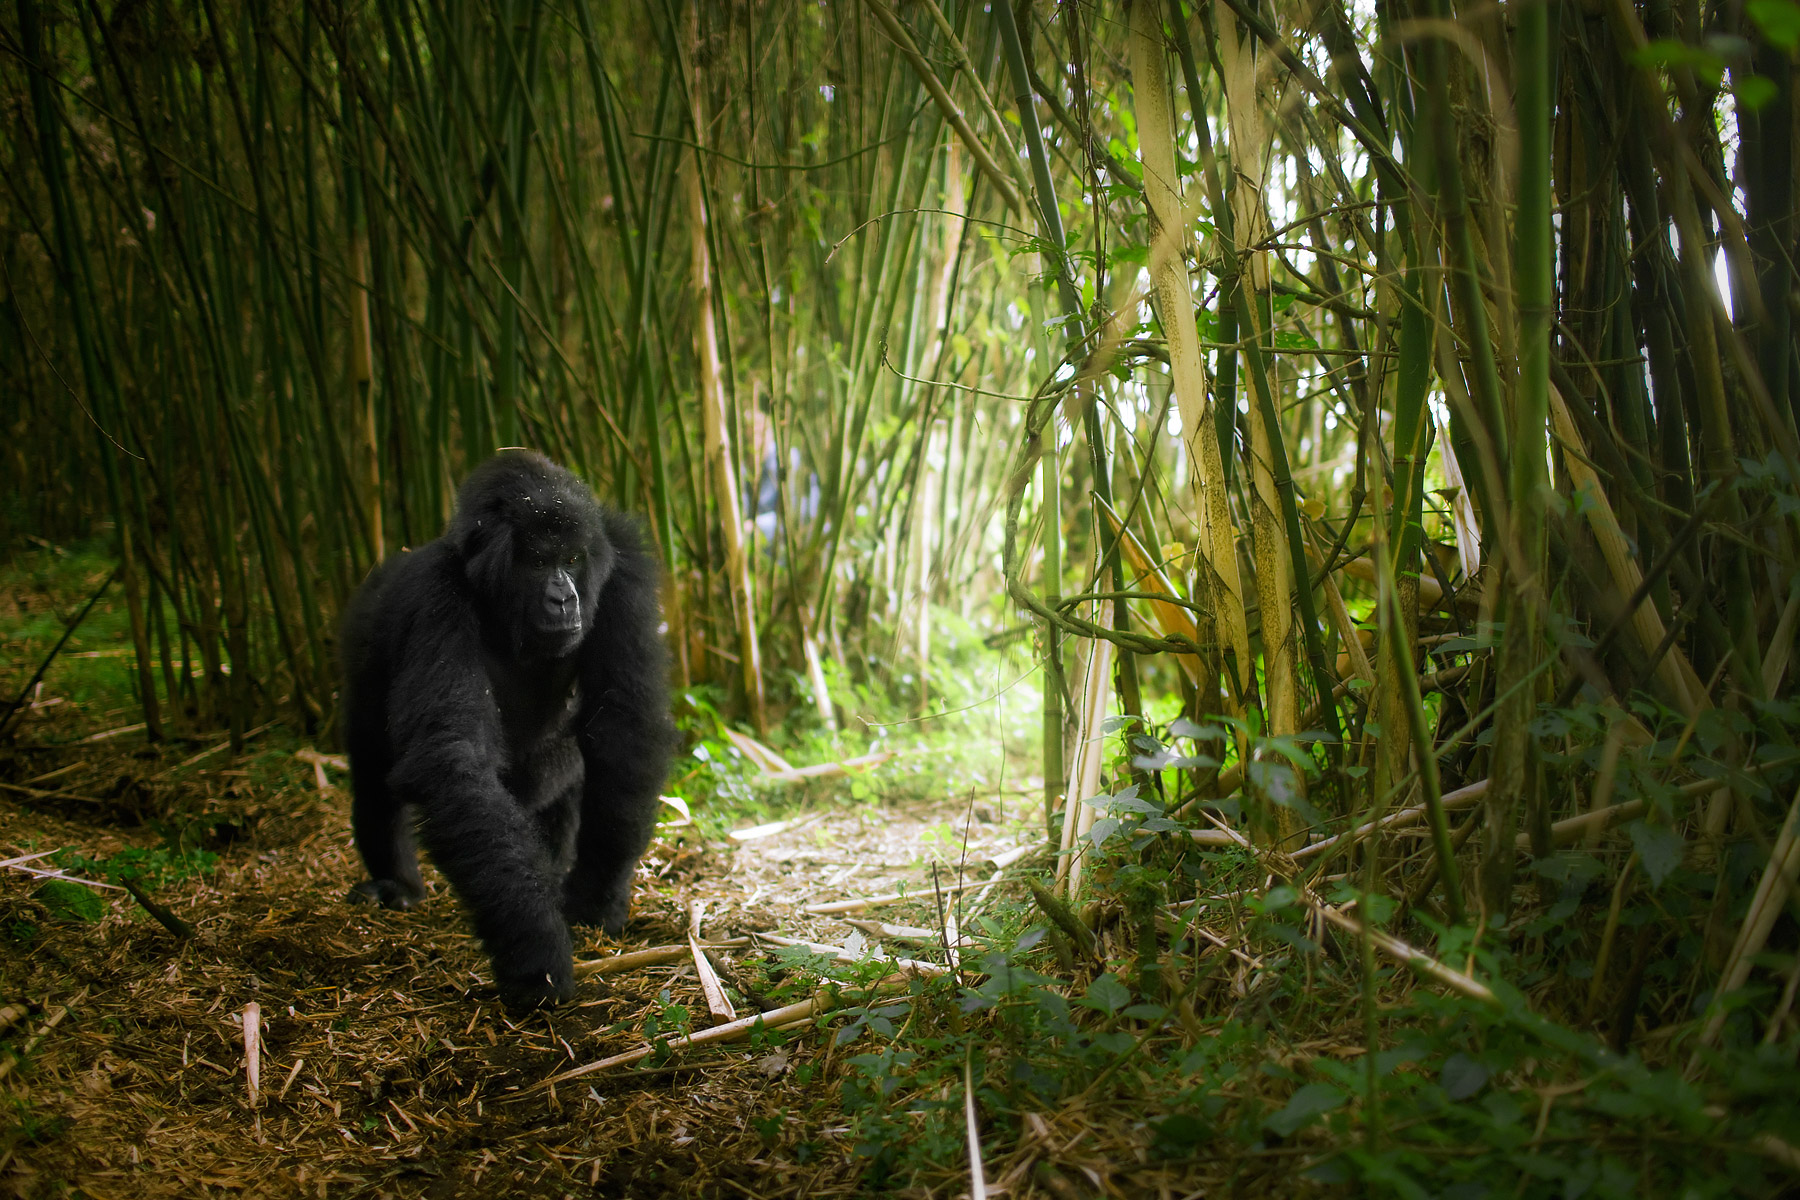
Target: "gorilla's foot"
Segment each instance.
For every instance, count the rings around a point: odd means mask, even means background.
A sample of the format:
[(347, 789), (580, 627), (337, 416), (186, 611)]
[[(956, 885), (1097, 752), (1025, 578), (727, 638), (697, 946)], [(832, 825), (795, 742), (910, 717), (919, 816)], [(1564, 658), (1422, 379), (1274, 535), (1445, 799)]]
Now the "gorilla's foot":
[(407, 911), (424, 899), (424, 890), (420, 886), (393, 879), (370, 879), (357, 884), (352, 888), (348, 898), (351, 903), (373, 903), (392, 910)]
[(611, 894), (591, 891), (571, 886), (566, 890), (563, 911), (565, 919), (570, 925), (599, 926), (610, 936), (615, 936), (622, 932), (629, 916), (630, 898), (629, 889)]

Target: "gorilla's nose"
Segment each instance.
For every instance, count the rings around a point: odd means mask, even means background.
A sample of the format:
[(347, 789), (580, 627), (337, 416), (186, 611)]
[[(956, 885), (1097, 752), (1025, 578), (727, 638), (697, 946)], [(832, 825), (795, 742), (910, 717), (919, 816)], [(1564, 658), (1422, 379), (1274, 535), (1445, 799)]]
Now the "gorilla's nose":
[(558, 570), (552, 577), (545, 589), (543, 602), (545, 621), (554, 628), (579, 620), (579, 592), (566, 571)]

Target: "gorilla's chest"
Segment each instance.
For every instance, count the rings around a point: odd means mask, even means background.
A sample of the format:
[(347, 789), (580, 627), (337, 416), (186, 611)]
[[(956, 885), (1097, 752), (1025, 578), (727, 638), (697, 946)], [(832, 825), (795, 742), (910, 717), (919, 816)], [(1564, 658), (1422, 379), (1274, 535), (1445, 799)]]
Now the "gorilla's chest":
[(561, 742), (570, 736), (580, 696), (572, 663), (517, 663), (490, 656), (486, 663), (490, 686), (512, 761), (516, 763), (534, 756), (548, 743)]

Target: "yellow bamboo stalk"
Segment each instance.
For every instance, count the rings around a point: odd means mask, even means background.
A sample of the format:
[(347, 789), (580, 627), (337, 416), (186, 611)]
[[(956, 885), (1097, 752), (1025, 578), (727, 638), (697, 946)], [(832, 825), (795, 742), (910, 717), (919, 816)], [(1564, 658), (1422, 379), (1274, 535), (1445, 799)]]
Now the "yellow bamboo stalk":
[[(1800, 880), (1800, 792), (1796, 792), (1751, 904), (1732, 947), (1699, 1038), (1701, 1047), (1710, 1045), (1721, 1030), (1729, 1011), (1722, 1002), (1747, 981), (1756, 955), (1762, 951), (1775, 922), (1786, 908), (1788, 898)], [(1687, 1069), (1690, 1077), (1697, 1073), (1701, 1057), (1697, 1050)]]
[(1207, 387), (1186, 264), (1191, 238), (1189, 213), (1182, 196), (1175, 161), (1170, 92), (1158, 5), (1138, 2), (1130, 11), (1134, 106), (1137, 118), (1150, 230), (1150, 272), (1155, 303), (1167, 336), (1173, 381), (1191, 473), (1199, 531), (1198, 552), (1201, 591), (1212, 610), (1223, 645), (1235, 658), (1226, 707), (1233, 712), (1252, 681), (1247, 624), (1220, 449), (1214, 430), (1213, 399)]
[[(1249, 490), (1247, 494), (1264, 656), (1264, 699), (1267, 730), (1275, 736), (1300, 732), (1297, 626), (1293, 616), (1291, 554), (1273, 470), (1273, 446), (1281, 431), (1268, 428), (1264, 405), (1254, 399), (1246, 407)], [(1233, 227), (1240, 249), (1240, 285), (1250, 302), (1242, 307), (1247, 320), (1240, 332), (1249, 343), (1263, 345), (1270, 331), (1259, 327), (1263, 300), (1271, 286), (1267, 252), (1254, 250), (1269, 234), (1269, 222), (1262, 196), (1264, 177), (1262, 154), (1266, 141), (1256, 90), (1255, 58), (1232, 10), (1221, 5), (1216, 11), (1231, 150), (1230, 161), (1238, 182), (1232, 193)], [(1269, 814), (1278, 843), (1287, 845), (1300, 836), (1299, 815), (1289, 807), (1277, 807)], [(1250, 370), (1248, 384), (1255, 390), (1274, 389), (1272, 360), (1267, 371)], [(1280, 411), (1277, 397), (1265, 395), (1269, 411)]]
[[(1358, 627), (1350, 614), (1332, 575), (1328, 573), (1322, 578), (1322, 589), (1327, 599), (1327, 614), (1345, 648), (1344, 655), (1355, 675), (1371, 685), (1375, 682), (1374, 670), (1367, 656)], [(1307, 547), (1309, 562), (1316, 572), (1322, 565), (1320, 546), (1315, 543)]]

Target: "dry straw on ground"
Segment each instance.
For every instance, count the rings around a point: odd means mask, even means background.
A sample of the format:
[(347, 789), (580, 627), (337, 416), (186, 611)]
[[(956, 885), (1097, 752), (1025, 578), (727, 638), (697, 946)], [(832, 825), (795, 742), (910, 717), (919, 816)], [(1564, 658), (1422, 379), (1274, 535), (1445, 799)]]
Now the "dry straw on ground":
[[(221, 754), (172, 776), (191, 746), (147, 754), (128, 737), (49, 750), (61, 737), (36, 718), (0, 775), (23, 780), (81, 761), (32, 795), (0, 796), (0, 859), (68, 846), (95, 860), (159, 838), (122, 811), (200, 813), (220, 856), (216, 870), (154, 888), (154, 899), (195, 932), (183, 940), (114, 890), (99, 922), (56, 920), (34, 896), (41, 878), (0, 869), (0, 924), (12, 933), (0, 972), (1, 1038), (26, 1056), (0, 1055), (10, 1131), (0, 1148), (0, 1194), (122, 1197), (272, 1196), (857, 1195), (862, 1169), (836, 1098), (843, 1056), (825, 1038), (802, 1033), (777, 1046), (740, 1038), (640, 1063), (645, 1018), (679, 1005), (699, 1033), (711, 1020), (688, 940), (696, 901), (706, 906), (696, 939), (748, 1012), (811, 1000), (813, 990), (772, 996), (744, 959), (767, 952), (748, 935), (779, 930), (791, 939), (837, 946), (861, 936), (828, 909), (847, 899), (895, 924), (935, 925), (930, 878), (917, 864), (924, 829), (969, 818), (966, 802), (873, 813), (833, 808), (823, 796), (817, 818), (741, 845), (672, 836), (658, 842), (644, 865), (628, 940), (585, 939), (577, 953), (587, 966), (577, 1002), (551, 1013), (511, 1019), (495, 1002), (484, 959), (441, 882), (421, 910), (399, 915), (344, 902), (357, 871), (344, 794), (316, 788), (314, 756), (302, 754), (277, 788), (259, 785)], [(984, 880), (1014, 845), (1011, 827), (970, 820), (969, 869)], [(1002, 1191), (1017, 1152), (992, 1163), (995, 1196)], [(253, 1037), (258, 1096), (249, 1095), (245, 1047)], [(623, 1055), (626, 1059), (555, 1084), (555, 1076)], [(1059, 1116), (1060, 1147), (1083, 1118)], [(35, 937), (18, 941), (15, 924), (35, 926)], [(942, 953), (894, 945), (895, 956)], [(815, 1019), (849, 995), (808, 1010)], [(70, 800), (112, 792), (129, 800)]]

